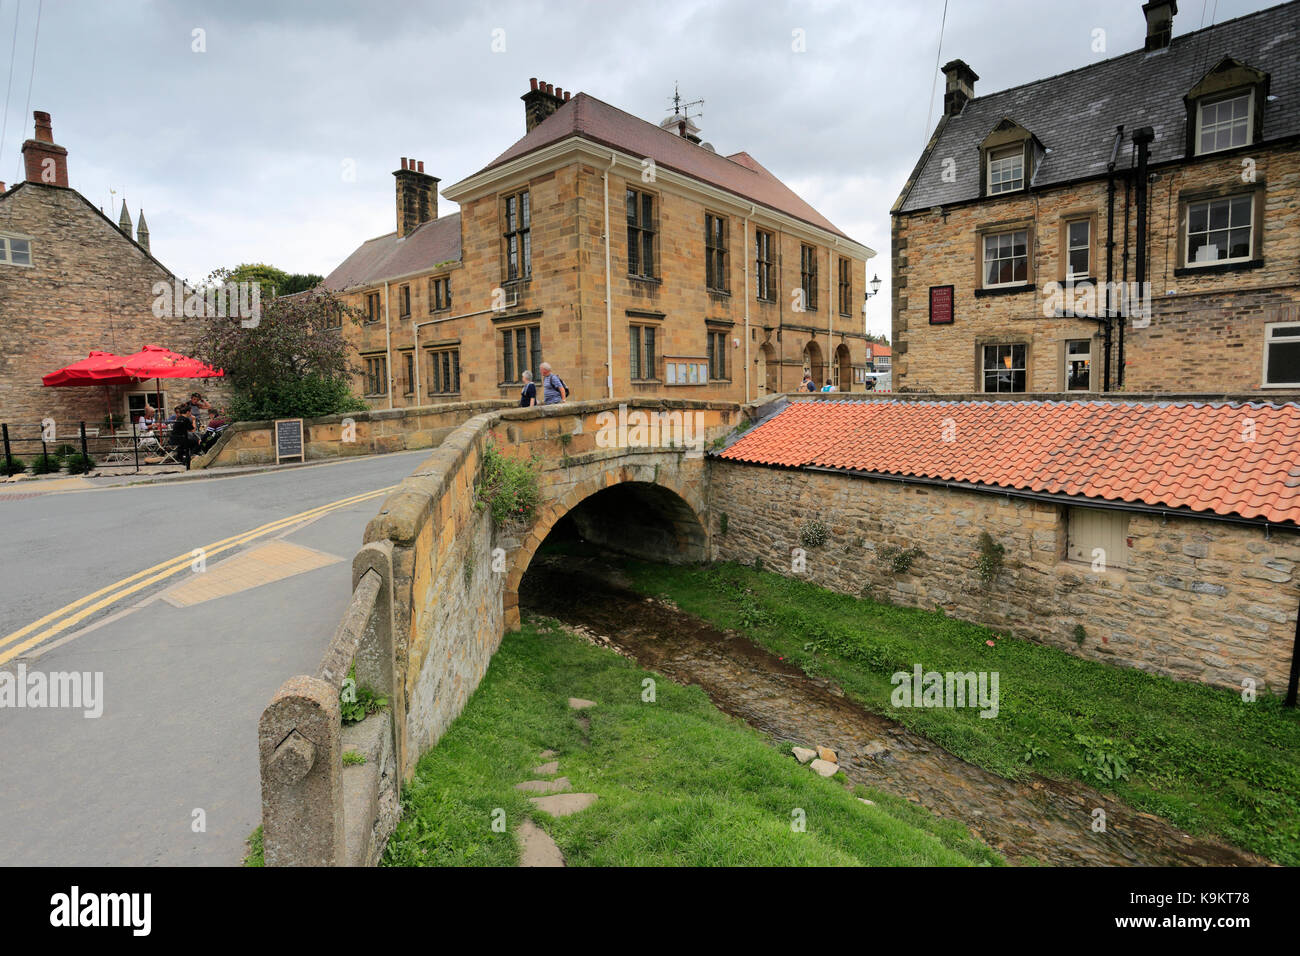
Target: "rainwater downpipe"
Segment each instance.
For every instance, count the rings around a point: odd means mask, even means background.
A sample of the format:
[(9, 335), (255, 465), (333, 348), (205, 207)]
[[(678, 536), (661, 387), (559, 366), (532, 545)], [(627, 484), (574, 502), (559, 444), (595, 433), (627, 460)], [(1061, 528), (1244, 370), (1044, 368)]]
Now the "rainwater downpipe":
[(745, 370), (744, 391), (746, 403), (751, 400), (750, 319), (750, 302), (749, 283), (750, 279), (749, 258), (751, 251), (749, 236), (750, 219), (756, 211), (756, 206), (752, 203), (749, 213), (744, 220), (744, 311), (744, 354)]
[(393, 373), (391, 358), (391, 331), (389, 301), (389, 283), (386, 279), (384, 286), (384, 303), (386, 346), (386, 377), (388, 408), (393, 410), (393, 391), (392, 387)]
[(1103, 391), (1109, 392), (1111, 388), (1111, 378), (1114, 317), (1113, 285), (1114, 263), (1114, 212), (1116, 188), (1115, 183), (1115, 170), (1122, 141), (1124, 128), (1122, 124), (1117, 127), (1110, 160), (1108, 164), (1107, 215), (1106, 286), (1104, 340)]
[(1300, 606), (1297, 610), (1295, 635), (1287, 694), (1284, 702), (1287, 707), (1295, 708), (1297, 704), (1297, 694), (1300, 683)]
[(606, 311), (607, 377), (607, 399), (614, 396), (612, 368), (613, 351), (612, 336), (612, 291), (609, 198), (609, 174), (616, 164), (617, 154), (611, 150), (610, 163), (603, 175), (604, 203), (605, 285)]

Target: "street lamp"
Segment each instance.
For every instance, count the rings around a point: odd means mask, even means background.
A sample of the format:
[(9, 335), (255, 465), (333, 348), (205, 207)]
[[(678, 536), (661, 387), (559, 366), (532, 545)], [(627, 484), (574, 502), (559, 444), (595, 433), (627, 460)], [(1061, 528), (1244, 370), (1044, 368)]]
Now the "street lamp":
[(870, 283), (871, 290), (864, 293), (864, 300), (869, 299), (879, 292), (882, 282), (878, 275), (875, 275)]

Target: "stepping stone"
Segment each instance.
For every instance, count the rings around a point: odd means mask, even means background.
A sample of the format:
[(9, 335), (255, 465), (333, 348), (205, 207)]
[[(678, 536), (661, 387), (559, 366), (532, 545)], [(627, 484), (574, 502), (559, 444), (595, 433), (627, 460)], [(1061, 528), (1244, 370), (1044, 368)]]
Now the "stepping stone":
[(530, 798), (530, 802), (543, 811), (555, 817), (561, 817), (582, 811), (598, 800), (598, 795), (589, 793), (571, 793), (552, 796)]
[(547, 749), (541, 752), (540, 757), (543, 760), (547, 760), (558, 756), (557, 752), (551, 749)]
[(568, 698), (568, 703), (571, 709), (581, 710), (596, 706), (596, 702), (578, 698)]
[(809, 765), (815, 772), (824, 777), (828, 777), (832, 776), (840, 770), (839, 765), (835, 763), (821, 759), (817, 759), (812, 761)]
[(532, 773), (539, 776), (552, 775), (558, 772), (559, 763), (557, 759), (533, 768)]
[(864, 798), (856, 798), (861, 802), (867, 805), (871, 806), (875, 805), (874, 801)]
[(808, 748), (794, 746), (791, 751), (800, 764), (806, 764), (818, 755), (815, 751)]
[(554, 780), (534, 780), (521, 783), (516, 785), (516, 789), (524, 792), (545, 793), (553, 793), (569, 789), (571, 785), (567, 777), (561, 777)]
[(833, 763), (838, 763), (836, 752), (824, 746), (819, 746), (817, 749), (817, 756), (822, 760)]
[(530, 820), (525, 819), (516, 830), (521, 843), (520, 867), (565, 867), (565, 862), (562, 853), (553, 839)]

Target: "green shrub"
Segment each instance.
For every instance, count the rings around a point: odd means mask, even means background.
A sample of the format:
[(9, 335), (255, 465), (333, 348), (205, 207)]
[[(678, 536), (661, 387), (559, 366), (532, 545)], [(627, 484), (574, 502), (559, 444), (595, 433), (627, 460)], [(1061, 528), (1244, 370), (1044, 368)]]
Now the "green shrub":
[(10, 459), (6, 459), (0, 458), (0, 475), (9, 476), (25, 472), (26, 468), (26, 464), (22, 459), (15, 456)]
[(33, 460), (31, 468), (33, 474), (40, 475), (55, 473), (60, 471), (62, 462), (60, 458), (52, 453), (48, 455), (40, 455)]
[(86, 474), (94, 470), (96, 466), (96, 462), (94, 458), (90, 456), (82, 454), (80, 452), (64, 457), (64, 463), (67, 467), (68, 473), (73, 475)]
[(72, 445), (66, 443), (57, 447), (51, 454), (63, 460), (70, 458), (78, 453), (77, 449)]
[(240, 389), (228, 408), (234, 421), (260, 421), (278, 418), (314, 418), (343, 413), (366, 411), (369, 407), (366, 403), (352, 394), (348, 380), (341, 378), (328, 378), (319, 374), (310, 374), (298, 378), (279, 381), (264, 386), (252, 385)]
[(478, 482), (475, 491), (477, 509), (481, 511), (486, 507), (490, 512), (497, 527), (509, 522), (529, 523), (534, 516), (540, 495), (539, 484), (539, 462), (535, 456), (526, 461), (503, 455), (494, 443), (489, 442), (485, 449)]

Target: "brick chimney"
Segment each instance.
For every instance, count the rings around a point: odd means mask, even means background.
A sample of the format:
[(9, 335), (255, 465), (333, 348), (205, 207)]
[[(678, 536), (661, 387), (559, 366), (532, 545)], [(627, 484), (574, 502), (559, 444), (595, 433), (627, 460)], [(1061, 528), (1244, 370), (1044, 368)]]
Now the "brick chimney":
[(1172, 36), (1172, 20), (1177, 11), (1177, 0), (1153, 0), (1142, 5), (1147, 25), (1147, 33), (1144, 50), (1150, 51), (1169, 47)]
[(36, 110), (33, 114), (35, 121), (35, 137), (24, 142), (22, 148), (27, 182), (68, 187), (66, 149), (53, 142), (50, 113)]
[(960, 113), (967, 101), (973, 98), (974, 84), (979, 78), (970, 66), (960, 59), (954, 59), (943, 66), (942, 71), (945, 76), (944, 113), (949, 116), (954, 116)]
[(571, 94), (564, 91), (536, 78), (530, 78), (530, 90), (521, 97), (525, 104), (526, 122), (526, 132), (530, 132), (547, 118), (554, 113), (570, 99)]
[(437, 190), (438, 178), (424, 172), (424, 162), (402, 157), (401, 168), (393, 173), (396, 183), (397, 230), (400, 238), (404, 238), (425, 222), (437, 219)]

